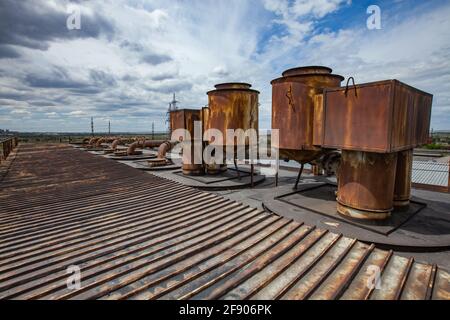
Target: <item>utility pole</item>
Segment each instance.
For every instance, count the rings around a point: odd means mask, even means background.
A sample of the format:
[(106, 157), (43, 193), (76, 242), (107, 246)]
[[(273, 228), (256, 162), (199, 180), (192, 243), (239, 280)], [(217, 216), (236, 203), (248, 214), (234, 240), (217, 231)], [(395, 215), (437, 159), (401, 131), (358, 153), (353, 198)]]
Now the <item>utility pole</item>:
[(170, 120), (170, 112), (178, 110), (177, 103), (178, 105), (178, 101), (176, 100), (176, 96), (174, 92), (173, 94), (173, 98), (171, 102), (169, 104), (169, 108), (166, 117), (166, 123), (168, 123), (168, 133), (169, 139), (170, 139), (172, 131)]
[(152, 140), (154, 140), (154, 120), (152, 123)]
[(94, 126), (93, 117), (91, 117), (91, 132), (93, 138), (94, 136)]
[(111, 133), (111, 123), (109, 119), (108, 126), (108, 134), (110, 137)]

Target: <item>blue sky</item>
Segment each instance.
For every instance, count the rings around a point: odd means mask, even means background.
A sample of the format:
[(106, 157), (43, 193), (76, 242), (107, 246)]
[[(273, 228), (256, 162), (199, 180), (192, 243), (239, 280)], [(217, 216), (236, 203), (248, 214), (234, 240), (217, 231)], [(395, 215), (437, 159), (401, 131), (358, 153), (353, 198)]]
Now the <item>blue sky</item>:
[[(217, 83), (232, 81), (250, 82), (260, 93), (260, 128), (270, 128), (271, 106), (271, 80), (280, 76), (284, 69), (304, 65), (326, 65), (345, 77), (353, 76), (360, 83), (395, 78), (433, 94), (432, 127), (436, 130), (450, 129), (450, 8), (450, 1), (415, 1), (283, 0), (171, 1), (155, 0), (59, 1), (53, 0), (27, 1), (1, 0), (0, 5), (0, 128), (24, 131), (90, 131), (90, 117), (94, 115), (97, 130), (106, 130), (110, 120), (114, 131), (149, 131), (154, 120), (156, 131), (165, 129), (165, 114), (172, 92), (176, 92), (181, 107), (198, 108), (207, 104), (206, 92)], [(379, 5), (381, 12), (381, 30), (369, 30), (366, 26), (368, 5)], [(81, 30), (67, 30), (68, 8), (75, 4), (80, 11)]]

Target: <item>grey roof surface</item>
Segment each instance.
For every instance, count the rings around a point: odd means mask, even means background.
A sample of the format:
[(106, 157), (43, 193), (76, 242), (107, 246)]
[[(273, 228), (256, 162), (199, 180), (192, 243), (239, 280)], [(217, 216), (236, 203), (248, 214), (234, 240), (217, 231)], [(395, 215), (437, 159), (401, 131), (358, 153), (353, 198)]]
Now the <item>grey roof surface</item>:
[(422, 184), (441, 186), (447, 187), (449, 178), (449, 164), (430, 161), (413, 161), (412, 181), (413, 183)]

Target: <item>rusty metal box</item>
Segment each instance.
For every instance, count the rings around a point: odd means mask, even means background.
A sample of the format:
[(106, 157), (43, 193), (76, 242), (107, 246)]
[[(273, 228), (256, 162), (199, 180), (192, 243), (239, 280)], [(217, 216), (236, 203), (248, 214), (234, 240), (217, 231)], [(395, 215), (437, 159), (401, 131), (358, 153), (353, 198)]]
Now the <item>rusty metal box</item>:
[(278, 147), (281, 149), (302, 150), (314, 150), (313, 141), (314, 100), (314, 95), (320, 92), (318, 89), (296, 82), (285, 82), (283, 83), (274, 83), (272, 93), (272, 129), (279, 129), (279, 135), (280, 139)]
[(201, 110), (193, 109), (178, 109), (180, 110), (170, 111), (170, 128), (171, 132), (178, 129), (186, 129), (190, 134), (192, 140), (194, 137), (194, 121), (201, 121)]
[(410, 149), (426, 143), (429, 135), (432, 100), (432, 95), (405, 84), (397, 80), (387, 80), (348, 87), (347, 93), (345, 88), (338, 88), (326, 89), (324, 93), (324, 103), (322, 147), (371, 152), (387, 153)]

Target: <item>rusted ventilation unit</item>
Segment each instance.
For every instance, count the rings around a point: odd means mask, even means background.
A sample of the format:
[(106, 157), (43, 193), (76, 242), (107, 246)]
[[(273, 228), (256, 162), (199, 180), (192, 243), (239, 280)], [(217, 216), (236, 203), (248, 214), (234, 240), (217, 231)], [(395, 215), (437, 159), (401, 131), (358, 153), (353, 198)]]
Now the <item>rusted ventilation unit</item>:
[(427, 142), (430, 122), (432, 95), (419, 90), (395, 80), (390, 80), (364, 84), (350, 87), (339, 87), (342, 77), (331, 74), (331, 69), (324, 67), (303, 67), (289, 70), (283, 73), (283, 78), (272, 81), (273, 93), (272, 127), (280, 130), (280, 156), (306, 163), (318, 158), (325, 152), (335, 149), (342, 150), (342, 157), (338, 172), (338, 213), (356, 218), (369, 219), (384, 219), (389, 217), (394, 206), (408, 206), (410, 197), (412, 157), (412, 149)]
[(352, 88), (339, 88), (327, 90), (324, 95), (323, 134), (322, 146), (342, 149), (342, 160), (338, 178), (338, 211), (342, 214), (358, 218), (383, 219), (388, 217), (394, 206), (403, 207), (408, 205), (410, 196), (413, 152), (413, 148), (426, 143), (428, 138), (432, 103), (432, 95), (395, 80), (389, 80), (359, 85)]
[[(207, 144), (213, 143), (220, 148), (222, 145), (225, 156), (227, 146), (235, 146), (235, 153), (234, 157), (236, 158), (236, 151), (238, 147), (247, 147), (247, 152), (251, 142), (247, 137), (242, 141), (238, 139), (227, 139), (227, 130), (243, 130), (244, 132), (250, 129), (254, 129), (256, 133), (256, 139), (258, 134), (258, 109), (259, 105), (258, 101), (259, 95), (259, 91), (251, 89), (251, 84), (245, 83), (224, 83), (215, 85), (215, 90), (207, 92), (208, 98), (208, 108), (203, 108), (202, 113), (202, 119), (204, 130), (207, 134), (209, 129), (216, 129), (222, 132), (223, 142), (215, 141), (216, 137), (206, 134)], [(226, 165), (224, 160), (224, 164), (208, 164), (206, 167), (207, 172), (211, 174), (219, 173), (226, 170)], [(257, 140), (253, 142), (257, 145)]]
[[(208, 98), (208, 106), (198, 110), (194, 109), (181, 109), (170, 112), (170, 126), (172, 134), (176, 129), (186, 129), (189, 133), (189, 137), (183, 137), (173, 136), (172, 138), (176, 140), (183, 140), (186, 148), (190, 148), (191, 153), (183, 152), (183, 163), (182, 168), (184, 174), (189, 175), (218, 174), (227, 170), (226, 159), (224, 158), (222, 163), (205, 163), (203, 156), (203, 152), (206, 145), (214, 143), (217, 148), (222, 148), (224, 157), (226, 153), (226, 147), (233, 145), (237, 148), (236, 143), (240, 143), (244, 147), (249, 146), (250, 140), (246, 139), (242, 141), (231, 139), (229, 142), (226, 134), (228, 129), (236, 130), (240, 129), (244, 131), (252, 129), (258, 130), (258, 100), (259, 92), (255, 90), (251, 89), (251, 85), (246, 83), (224, 83), (215, 85), (215, 90), (207, 92)], [(195, 137), (194, 128), (195, 120), (201, 122), (200, 130)], [(222, 133), (222, 141), (215, 136), (210, 129), (216, 129)]]
[(279, 158), (295, 160), (301, 164), (301, 168), (296, 183), (297, 187), (304, 164), (317, 160), (326, 154), (330, 150), (324, 150), (320, 145), (322, 114), (322, 110), (323, 106), (322, 101), (324, 89), (332, 87), (339, 87), (344, 78), (339, 75), (332, 74), (332, 69), (321, 66), (296, 67), (285, 71), (284, 71), (281, 78), (276, 79), (271, 82), (272, 86), (272, 129), (279, 129), (279, 146), (273, 145), (279, 149)]
[[(172, 137), (172, 139), (179, 140), (181, 139), (184, 143), (186, 148), (190, 148), (191, 152), (190, 153), (183, 153), (182, 170), (183, 174), (190, 175), (200, 175), (204, 174), (204, 167), (202, 161), (202, 141), (200, 136), (198, 141), (195, 140), (194, 124), (196, 121), (201, 122), (201, 109), (180, 109), (170, 112), (170, 129), (173, 134), (178, 129), (184, 129), (190, 134), (177, 137)], [(197, 157), (197, 161), (195, 161), (195, 157)]]
[(326, 67), (312, 66), (310, 67), (302, 67), (290, 69), (283, 72), (282, 77), (272, 81), (272, 128), (279, 129), (279, 150), (281, 158), (285, 157), (303, 163), (307, 163), (317, 158), (324, 152), (318, 141), (321, 132), (318, 128), (321, 122), (321, 110), (320, 95), (326, 88), (339, 86), (344, 77), (332, 74), (332, 69)]

